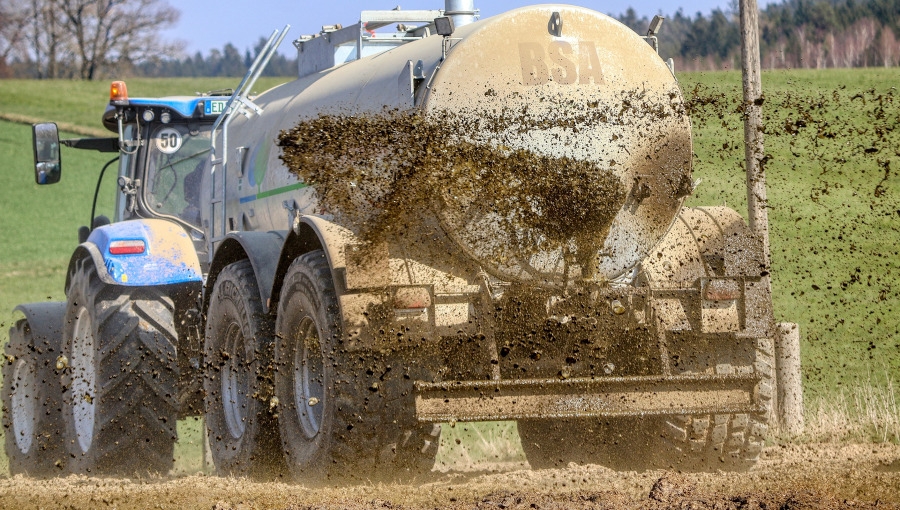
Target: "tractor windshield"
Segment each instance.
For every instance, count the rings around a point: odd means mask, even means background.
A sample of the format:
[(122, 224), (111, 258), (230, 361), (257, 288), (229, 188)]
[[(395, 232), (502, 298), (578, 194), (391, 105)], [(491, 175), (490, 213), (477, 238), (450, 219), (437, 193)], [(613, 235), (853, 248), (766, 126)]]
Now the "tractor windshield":
[(149, 140), (147, 180), (144, 190), (144, 198), (151, 209), (159, 214), (177, 217), (194, 226), (200, 227), (200, 190), (202, 174), (207, 164), (210, 147), (210, 125), (206, 124), (201, 125), (170, 124), (160, 126), (153, 131)]

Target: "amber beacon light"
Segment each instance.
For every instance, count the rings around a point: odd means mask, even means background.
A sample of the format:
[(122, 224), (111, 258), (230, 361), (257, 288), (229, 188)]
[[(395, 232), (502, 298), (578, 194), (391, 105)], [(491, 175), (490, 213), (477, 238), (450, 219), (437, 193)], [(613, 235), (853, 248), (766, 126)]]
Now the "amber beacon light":
[(124, 105), (128, 104), (128, 97), (126, 85), (124, 81), (112, 81), (110, 88), (110, 103), (116, 105)]

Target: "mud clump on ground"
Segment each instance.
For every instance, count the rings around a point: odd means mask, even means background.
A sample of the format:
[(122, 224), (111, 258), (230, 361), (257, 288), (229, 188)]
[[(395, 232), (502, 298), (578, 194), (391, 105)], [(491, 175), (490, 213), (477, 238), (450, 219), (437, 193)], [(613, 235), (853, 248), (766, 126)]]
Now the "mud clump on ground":
[(566, 157), (550, 157), (530, 151), (474, 142), (465, 138), (467, 123), (444, 115), (439, 122), (423, 115), (393, 112), (374, 116), (319, 116), (282, 133), (278, 139), (286, 166), (304, 181), (314, 186), (325, 209), (339, 216), (342, 222), (356, 228), (364, 240), (376, 242), (387, 233), (414, 235), (409, 227), (417, 225), (417, 220), (430, 211), (438, 213), (448, 207), (456, 215), (491, 214), (500, 230), (515, 243), (517, 253), (574, 246), (574, 253), (589, 257), (600, 251), (616, 214), (626, 199), (624, 186), (612, 171), (592, 161), (581, 161)]

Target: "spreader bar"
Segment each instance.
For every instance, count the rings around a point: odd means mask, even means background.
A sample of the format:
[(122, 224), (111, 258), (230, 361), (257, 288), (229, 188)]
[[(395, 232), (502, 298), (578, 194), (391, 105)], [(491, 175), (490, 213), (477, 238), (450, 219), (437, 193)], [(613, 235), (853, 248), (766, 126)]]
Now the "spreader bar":
[(429, 383), (419, 381), (415, 382), (417, 419), (421, 422), (487, 421), (502, 420), (671, 415), (724, 413), (745, 413), (764, 412), (764, 407), (754, 403), (754, 391), (759, 379), (752, 375), (682, 375), (678, 376), (646, 376), (603, 378), (535, 379), (488, 381), (457, 381)]

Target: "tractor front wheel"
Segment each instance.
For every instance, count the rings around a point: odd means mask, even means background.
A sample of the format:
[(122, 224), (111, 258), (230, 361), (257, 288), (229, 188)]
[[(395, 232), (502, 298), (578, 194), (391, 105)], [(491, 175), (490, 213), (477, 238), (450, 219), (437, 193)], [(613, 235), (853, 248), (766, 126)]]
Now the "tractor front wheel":
[(128, 287), (106, 284), (100, 280), (92, 259), (79, 260), (71, 277), (63, 333), (62, 382), (64, 390), (63, 413), (65, 443), (70, 457), (68, 467), (72, 472), (108, 475), (129, 475), (151, 473), (166, 474), (173, 467), (173, 449), (176, 439), (177, 401), (177, 338), (173, 319), (174, 307), (172, 299), (157, 287)]

